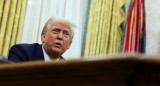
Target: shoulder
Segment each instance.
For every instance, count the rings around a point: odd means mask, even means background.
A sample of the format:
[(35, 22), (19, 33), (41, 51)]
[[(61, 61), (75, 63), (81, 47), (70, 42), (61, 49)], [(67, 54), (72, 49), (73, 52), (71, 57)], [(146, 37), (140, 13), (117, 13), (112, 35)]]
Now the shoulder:
[[(9, 54), (8, 59), (15, 62), (25, 61), (34, 60), (34, 57), (38, 57), (43, 56), (42, 51), (42, 45), (37, 43), (32, 43), (34, 44), (17, 44), (12, 46), (9, 52)], [(41, 54), (40, 55), (40, 56), (37, 55)]]
[(35, 43), (31, 44), (23, 43), (21, 44), (16, 44), (12, 46), (15, 47), (13, 46), (19, 47), (33, 47), (40, 46), (42, 44)]
[(42, 45), (37, 43), (32, 43), (34, 44), (17, 44), (12, 46), (10, 50), (12, 53), (12, 51), (17, 52), (21, 52), (22, 53), (27, 52), (25, 53), (29, 52), (28, 53), (37, 51), (37, 49), (41, 49)]
[(23, 43), (25, 44), (17, 44), (12, 46), (11, 49), (15, 48), (19, 48), (22, 49), (20, 48), (25, 49), (35, 48), (43, 45), (36, 43), (31, 44), (27, 44)]

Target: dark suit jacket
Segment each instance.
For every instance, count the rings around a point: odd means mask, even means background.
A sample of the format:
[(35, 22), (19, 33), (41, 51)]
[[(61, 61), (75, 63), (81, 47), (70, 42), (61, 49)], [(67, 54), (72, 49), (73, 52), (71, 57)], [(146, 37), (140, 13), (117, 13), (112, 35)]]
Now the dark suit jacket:
[[(44, 60), (44, 57), (42, 49), (42, 45), (38, 44), (39, 43), (35, 43), (33, 44), (19, 44), (12, 46), (9, 52), (8, 60), (15, 62), (32, 61), (37, 60)], [(60, 58), (61, 59), (63, 59), (62, 55)]]

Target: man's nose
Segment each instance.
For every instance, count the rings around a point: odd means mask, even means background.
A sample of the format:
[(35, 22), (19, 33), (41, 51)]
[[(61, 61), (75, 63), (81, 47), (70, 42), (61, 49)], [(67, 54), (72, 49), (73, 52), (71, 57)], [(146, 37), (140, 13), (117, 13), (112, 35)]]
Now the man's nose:
[(61, 31), (58, 35), (58, 39), (61, 40), (62, 40), (63, 36), (63, 33)]

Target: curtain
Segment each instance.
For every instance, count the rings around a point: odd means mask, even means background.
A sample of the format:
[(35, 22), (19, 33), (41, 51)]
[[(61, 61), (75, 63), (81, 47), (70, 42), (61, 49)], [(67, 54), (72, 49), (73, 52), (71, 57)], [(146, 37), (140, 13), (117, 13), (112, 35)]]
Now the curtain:
[(25, 0), (0, 0), (0, 54), (4, 56), (8, 56), (8, 53), (11, 46), (15, 44), (20, 43), (21, 39), (22, 32), (24, 19), (26, 4), (27, 1)]
[(76, 59), (81, 57), (81, 47), (82, 33), (84, 21), (85, 16), (88, 3), (88, 0), (37, 0), (28, 0), (27, 4), (26, 13), (24, 24), (23, 32), (22, 37), (21, 43), (34, 43), (36, 42), (41, 44), (41, 32), (43, 28), (43, 27), (47, 21), (51, 16), (55, 16), (62, 17), (72, 22), (77, 25), (77, 28), (74, 28), (74, 32), (75, 32), (70, 49), (66, 51), (63, 55), (64, 58), (67, 59)]
[(85, 9), (86, 13), (84, 17), (86, 18), (83, 18), (85, 22), (84, 23), (82, 26), (82, 28), (85, 28), (83, 29), (82, 30), (82, 36), (81, 47), (82, 45), (81, 50), (81, 56), (84, 56), (85, 45), (86, 39), (86, 35), (88, 23), (89, 16), (90, 6), (91, 0), (88, 0), (88, 4), (85, 5), (87, 5), (87, 9), (86, 10)]
[(90, 11), (88, 23), (88, 25), (86, 37), (85, 51), (84, 55), (85, 57), (99, 55), (109, 54), (114, 55), (112, 54), (120, 53), (121, 44), (122, 34), (122, 30), (120, 26), (122, 25), (125, 19), (125, 14), (123, 9), (121, 8), (126, 5), (125, 4), (126, 0), (91, 0)]
[(128, 6), (129, 4), (128, 9), (128, 11), (126, 20), (126, 25), (123, 32), (124, 34), (122, 44), (122, 52), (125, 53), (133, 53), (131, 54), (138, 53), (144, 53), (145, 51), (146, 42), (145, 41), (146, 37), (145, 24), (145, 11), (144, 0), (130, 0)]

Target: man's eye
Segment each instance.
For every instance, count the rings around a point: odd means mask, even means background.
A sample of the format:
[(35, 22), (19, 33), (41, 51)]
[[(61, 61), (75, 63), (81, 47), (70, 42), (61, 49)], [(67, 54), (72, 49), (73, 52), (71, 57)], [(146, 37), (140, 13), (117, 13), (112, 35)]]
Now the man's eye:
[(53, 30), (54, 33), (58, 33), (60, 31), (56, 29)]
[(69, 33), (68, 32), (64, 32), (64, 36), (69, 36)]

